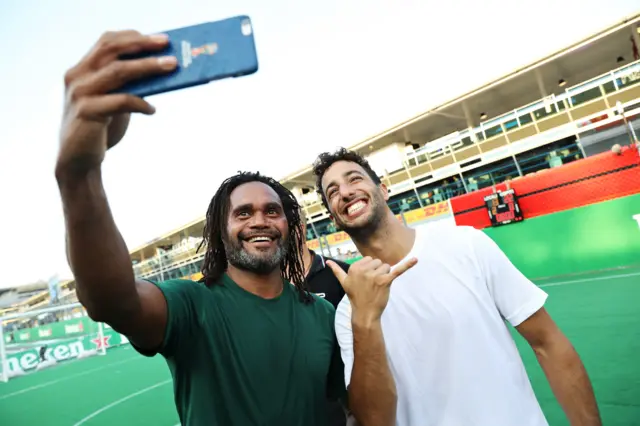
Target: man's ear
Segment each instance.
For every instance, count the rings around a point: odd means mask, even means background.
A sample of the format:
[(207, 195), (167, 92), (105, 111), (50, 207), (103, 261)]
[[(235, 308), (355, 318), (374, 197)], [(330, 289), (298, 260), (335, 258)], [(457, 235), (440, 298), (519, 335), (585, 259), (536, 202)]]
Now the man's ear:
[(300, 226), (300, 230), (303, 237), (304, 238), (306, 238), (307, 230), (306, 220), (305, 219), (301, 217)]
[(383, 197), (385, 201), (388, 201), (390, 197), (389, 195), (389, 191), (387, 187), (384, 183), (380, 183), (379, 186), (380, 189), (382, 193)]

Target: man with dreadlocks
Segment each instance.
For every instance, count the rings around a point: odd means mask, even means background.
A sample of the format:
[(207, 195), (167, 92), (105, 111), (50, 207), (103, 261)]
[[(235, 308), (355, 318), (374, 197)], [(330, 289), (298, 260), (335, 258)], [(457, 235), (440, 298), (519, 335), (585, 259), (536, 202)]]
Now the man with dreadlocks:
[(304, 242), (297, 201), (291, 192), (274, 180), (256, 173), (242, 173), (225, 180), (214, 196), (207, 212), (203, 243), (206, 248), (202, 282), (176, 280), (160, 283), (136, 280), (127, 248), (111, 214), (102, 181), (101, 168), (107, 149), (118, 143), (125, 133), (130, 113), (153, 113), (153, 108), (145, 100), (131, 95), (114, 93), (122, 85), (139, 77), (163, 74), (175, 69), (176, 58), (119, 59), (120, 55), (147, 50), (160, 50), (166, 47), (167, 37), (141, 35), (132, 31), (105, 34), (89, 53), (65, 75), (66, 99), (56, 173), (66, 221), (68, 258), (76, 280), (78, 297), (93, 320), (106, 323), (128, 337), (138, 351), (149, 356), (160, 354), (165, 357), (173, 377), (176, 406), (182, 425), (233, 426), (323, 426), (327, 424), (326, 397), (339, 398), (344, 392), (341, 360), (334, 330), (335, 310), (332, 304), (307, 292), (300, 253)]

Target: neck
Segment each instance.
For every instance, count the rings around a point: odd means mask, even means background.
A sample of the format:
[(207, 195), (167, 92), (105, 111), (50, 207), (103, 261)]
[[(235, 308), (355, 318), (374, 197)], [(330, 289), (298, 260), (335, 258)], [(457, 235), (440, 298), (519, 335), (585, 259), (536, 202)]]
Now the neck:
[(359, 235), (355, 233), (351, 236), (359, 252), (364, 256), (369, 256), (392, 266), (395, 265), (408, 255), (412, 248), (415, 240), (415, 230), (406, 226), (396, 218), (389, 209), (387, 215), (380, 222), (372, 233), (366, 233), (366, 235)]
[(238, 268), (229, 264), (226, 272), (229, 277), (240, 287), (246, 291), (265, 299), (272, 299), (278, 296), (282, 293), (284, 282), (280, 269), (278, 268), (268, 274), (258, 274)]

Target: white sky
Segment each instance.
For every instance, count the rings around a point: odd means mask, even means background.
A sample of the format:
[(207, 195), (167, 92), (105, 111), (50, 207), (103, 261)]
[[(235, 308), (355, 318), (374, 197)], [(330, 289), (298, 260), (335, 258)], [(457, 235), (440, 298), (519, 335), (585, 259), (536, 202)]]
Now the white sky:
[(256, 170), (280, 178), (309, 164), (319, 152), (342, 145), (348, 146), (567, 45), (638, 11), (638, 0), (527, 0), (444, 1), (420, 0), (324, 0), (320, 1), (250, 0), (219, 1), (115, 0), (97, 2), (74, 0), (5, 0), (0, 7), (0, 49), (4, 54), (0, 76), (0, 220), (2, 233), (0, 288), (29, 283), (58, 273), (63, 278), (71, 278), (64, 252), (64, 223), (53, 172), (62, 107), (62, 75), (86, 52), (103, 31), (134, 28), (142, 32), (157, 32), (247, 13), (253, 20), (261, 70), (253, 76), (230, 80), (151, 98), (158, 111), (154, 117), (135, 117), (126, 139), (108, 155), (104, 168), (105, 182), (114, 215), (130, 249), (203, 214), (220, 181), (239, 170)]

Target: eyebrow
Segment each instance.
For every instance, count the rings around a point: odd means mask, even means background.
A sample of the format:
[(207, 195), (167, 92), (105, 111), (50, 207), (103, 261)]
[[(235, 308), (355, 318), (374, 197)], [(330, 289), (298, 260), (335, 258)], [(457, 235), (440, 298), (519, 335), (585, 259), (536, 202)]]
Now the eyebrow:
[[(236, 213), (244, 211), (252, 211), (256, 209), (252, 203), (246, 203), (233, 208), (232, 213)], [(269, 202), (262, 206), (266, 209), (271, 209), (269, 208), (276, 209), (282, 212), (283, 208), (279, 203), (275, 202)]]

